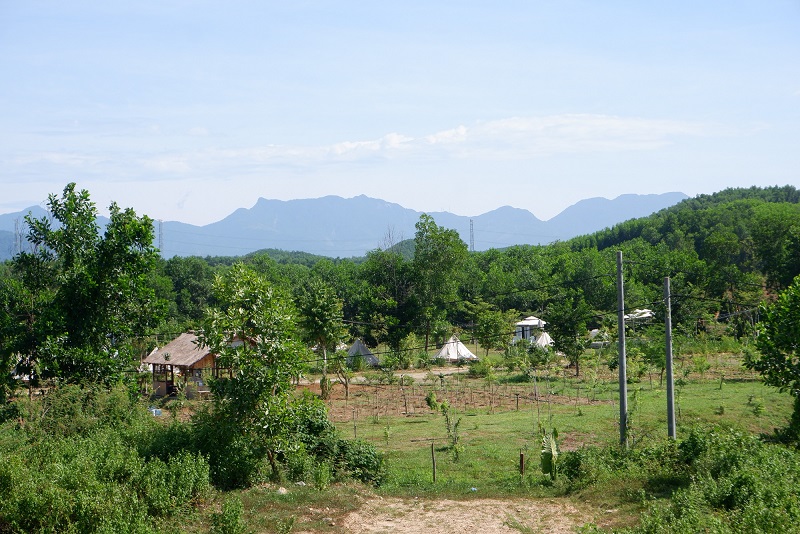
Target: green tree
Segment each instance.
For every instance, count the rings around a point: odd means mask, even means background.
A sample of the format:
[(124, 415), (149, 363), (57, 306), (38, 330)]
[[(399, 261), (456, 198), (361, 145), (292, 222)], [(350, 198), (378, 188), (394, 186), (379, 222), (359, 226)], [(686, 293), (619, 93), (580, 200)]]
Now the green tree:
[(132, 366), (138, 359), (132, 348), (132, 340), (160, 321), (165, 311), (164, 302), (156, 299), (150, 280), (158, 255), (152, 245), (153, 235), (152, 221), (146, 217), (139, 217), (130, 209), (121, 209), (113, 202), (110, 207), (110, 219), (102, 235), (97, 220), (97, 211), (86, 190), (76, 191), (75, 183), (66, 186), (61, 197), (50, 195), (47, 203), (52, 216), (40, 219), (25, 217), (32, 251), (19, 253), (11, 262), (12, 279), (5, 279), (1, 297), (4, 317), (0, 322), (0, 348), (7, 372), (10, 365), (35, 380), (41, 377), (57, 377), (68, 380), (112, 381), (121, 378), (123, 370)]
[(438, 226), (430, 215), (423, 214), (416, 224), (415, 243), (415, 252), (413, 262), (415, 277), (415, 292), (421, 311), (422, 326), (425, 334), (425, 350), (428, 350), (432, 324), (443, 315), (456, 299), (461, 271), (467, 260), (468, 254), (467, 246), (456, 231)]
[(336, 296), (332, 288), (319, 279), (312, 278), (302, 287), (298, 300), (298, 306), (300, 314), (300, 323), (305, 341), (316, 344), (318, 354), (322, 355), (322, 368), (321, 391), (323, 398), (327, 398), (329, 392), (328, 371), (328, 351), (335, 351), (338, 344), (344, 340), (346, 334), (342, 314), (342, 303)]
[(402, 340), (409, 332), (409, 325), (417, 315), (413, 295), (413, 272), (411, 262), (407, 261), (395, 248), (384, 250), (375, 250), (368, 253), (365, 262), (359, 266), (358, 275), (360, 290), (355, 295), (357, 302), (357, 314), (353, 317), (357, 322), (356, 332), (369, 346), (376, 346), (381, 342), (385, 342), (394, 350), (398, 349)]
[(263, 459), (268, 459), (274, 476), (278, 475), (277, 454), (295, 447), (292, 433), (295, 425), (291, 381), (302, 365), (303, 348), (297, 337), (295, 312), (289, 299), (280, 293), (255, 271), (238, 263), (224, 274), (217, 276), (212, 289), (218, 306), (208, 310), (200, 342), (218, 356), (217, 366), (231, 370), (211, 382), (213, 412), (198, 415), (197, 424), (208, 434), (204, 440), (216, 479), (224, 486), (243, 486), (251, 482)]
[(765, 204), (756, 207), (753, 229), (753, 240), (757, 255), (760, 261), (762, 272), (766, 275), (768, 284), (776, 289), (782, 289), (788, 286), (796, 276), (800, 274), (800, 205), (794, 204)]
[(544, 315), (547, 320), (547, 330), (553, 338), (555, 350), (562, 352), (569, 360), (571, 365), (574, 365), (577, 377), (580, 371), (580, 358), (585, 349), (585, 337), (587, 333), (586, 323), (590, 316), (590, 309), (582, 295), (571, 295), (562, 298), (549, 304)]
[(212, 287), (214, 279), (214, 272), (210, 265), (205, 260), (195, 257), (180, 257), (176, 256), (166, 261), (163, 272), (172, 280), (177, 315), (179, 320), (195, 324), (202, 321), (206, 308), (213, 304), (212, 295)]
[(795, 399), (790, 429), (791, 434), (795, 439), (800, 437), (800, 276), (798, 276), (788, 288), (780, 294), (775, 302), (761, 307), (761, 320), (758, 326), (758, 336), (756, 342), (758, 354), (750, 354), (745, 361), (746, 366), (761, 373), (763, 379), (766, 384), (777, 387), (782, 391), (788, 391)]
[(503, 312), (491, 305), (479, 300), (476, 304), (467, 303), (468, 311), (474, 325), (473, 334), (485, 351), (487, 356), (490, 349), (505, 350), (512, 339), (512, 335), (517, 315), (515, 310)]

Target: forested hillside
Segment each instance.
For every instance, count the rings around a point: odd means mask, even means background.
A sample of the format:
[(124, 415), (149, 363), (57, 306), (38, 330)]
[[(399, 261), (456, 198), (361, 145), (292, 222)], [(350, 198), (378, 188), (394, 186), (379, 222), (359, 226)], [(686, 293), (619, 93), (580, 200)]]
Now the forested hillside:
[[(267, 276), (274, 284), (294, 293), (307, 278), (319, 278), (331, 286), (344, 305), (344, 316), (353, 337), (364, 337), (372, 346), (384, 341), (398, 348), (401, 340), (412, 332), (423, 337), (428, 329), (440, 343), (454, 328), (469, 331), (490, 313), (536, 314), (553, 323), (575, 322), (573, 329), (576, 335), (592, 326), (614, 328), (616, 300), (616, 251), (622, 251), (625, 263), (626, 308), (652, 307), (659, 314), (664, 276), (671, 276), (674, 295), (673, 322), (679, 328), (691, 333), (715, 324), (743, 334), (753, 317), (748, 312), (786, 286), (800, 273), (800, 193), (793, 187), (732, 189), (687, 200), (645, 218), (634, 219), (593, 234), (546, 246), (520, 246), (466, 254), (466, 246), (452, 231), (432, 224), (416, 233), (416, 244), (429, 242), (434, 251), (423, 260), (398, 249), (372, 250), (364, 259), (334, 260), (302, 253), (265, 251), (238, 258), (173, 258), (160, 263), (158, 278), (162, 297), (171, 302), (170, 321), (175, 325), (172, 330), (188, 327), (200, 317), (214, 273), (239, 260)], [(431, 293), (431, 277), (444, 272), (448, 274)]]

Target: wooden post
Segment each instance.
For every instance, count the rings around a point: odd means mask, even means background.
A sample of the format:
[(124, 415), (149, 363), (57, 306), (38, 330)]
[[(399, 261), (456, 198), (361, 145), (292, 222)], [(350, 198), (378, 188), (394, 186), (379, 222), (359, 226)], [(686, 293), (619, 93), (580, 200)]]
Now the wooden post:
[(525, 466), (525, 460), (524, 453), (521, 449), (519, 459), (519, 466), (520, 476), (524, 476)]
[(435, 452), (434, 443), (435, 442), (431, 441), (431, 448), (432, 468), (432, 472), (433, 482), (436, 483), (437, 479), (437, 472)]
[(516, 411), (519, 411), (519, 393), (515, 393), (516, 401)]
[(357, 434), (356, 415), (356, 411), (354, 408), (352, 413), (353, 417), (352, 420), (353, 420), (354, 440), (357, 439)]

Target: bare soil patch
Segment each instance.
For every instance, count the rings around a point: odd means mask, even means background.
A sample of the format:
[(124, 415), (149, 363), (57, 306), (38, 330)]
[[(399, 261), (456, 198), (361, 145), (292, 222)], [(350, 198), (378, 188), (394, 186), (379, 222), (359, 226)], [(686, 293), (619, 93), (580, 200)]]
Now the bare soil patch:
[(373, 533), (440, 534), (459, 533), (479, 533), (492, 534), (530, 532), (555, 533), (574, 533), (578, 527), (593, 522), (600, 525), (605, 521), (598, 521), (599, 512), (564, 499), (538, 499), (534, 500), (518, 499), (474, 499), (459, 501), (445, 499), (439, 500), (384, 498), (372, 498), (364, 503), (359, 509), (345, 516), (340, 526), (346, 532), (369, 534)]

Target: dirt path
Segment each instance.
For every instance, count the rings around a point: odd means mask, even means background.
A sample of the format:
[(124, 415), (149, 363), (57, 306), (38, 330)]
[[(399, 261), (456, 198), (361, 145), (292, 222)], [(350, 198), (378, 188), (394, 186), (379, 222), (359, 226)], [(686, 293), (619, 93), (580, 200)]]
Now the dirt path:
[(495, 499), (475, 499), (463, 501), (384, 498), (372, 498), (356, 511), (347, 515), (339, 526), (346, 532), (365, 534), (379, 533), (432, 534), (490, 534), (530, 532), (555, 533), (574, 533), (577, 528), (590, 522), (601, 523), (596, 516), (597, 510), (581, 509), (569, 501), (556, 499), (517, 500)]

